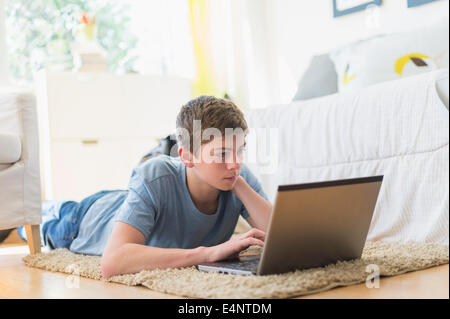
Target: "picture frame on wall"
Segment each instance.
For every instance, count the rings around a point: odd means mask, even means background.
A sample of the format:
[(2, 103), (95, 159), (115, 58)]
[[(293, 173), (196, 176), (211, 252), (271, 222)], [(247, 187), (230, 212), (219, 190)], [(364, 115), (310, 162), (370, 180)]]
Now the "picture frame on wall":
[(356, 12), (364, 10), (369, 6), (376, 5), (381, 5), (381, 0), (368, 1), (366, 0), (333, 0), (333, 17), (337, 17)]
[(437, 1), (435, 0), (407, 0), (407, 7), (410, 8), (426, 4), (432, 2)]

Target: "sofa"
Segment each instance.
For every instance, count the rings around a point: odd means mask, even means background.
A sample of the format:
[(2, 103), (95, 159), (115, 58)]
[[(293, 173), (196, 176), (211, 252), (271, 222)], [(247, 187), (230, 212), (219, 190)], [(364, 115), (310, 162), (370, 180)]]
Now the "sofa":
[(273, 202), (279, 185), (305, 183), (380, 175), (384, 177), (368, 234), (367, 239), (406, 242), (410, 241), (430, 243), (449, 244), (449, 121), (448, 98), (448, 68), (367, 86), (354, 91), (342, 92), (305, 100), (296, 100), (291, 103), (250, 110), (245, 114), (250, 130), (247, 141), (248, 151), (246, 163), (260, 181), (269, 198)]
[(38, 123), (35, 97), (33, 93), (21, 88), (0, 87), (0, 231), (24, 225), (27, 232), (28, 243), (31, 253), (39, 252), (41, 245), (39, 226), (41, 222), (41, 187), (40, 180)]

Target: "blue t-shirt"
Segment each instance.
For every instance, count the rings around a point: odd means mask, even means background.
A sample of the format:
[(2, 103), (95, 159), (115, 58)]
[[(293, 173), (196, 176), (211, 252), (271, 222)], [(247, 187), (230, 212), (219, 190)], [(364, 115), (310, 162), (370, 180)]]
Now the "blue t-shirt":
[[(194, 204), (186, 183), (186, 167), (179, 158), (161, 155), (145, 162), (133, 170), (127, 190), (120, 190), (109, 192), (95, 201), (90, 207), (81, 221), (79, 233), (70, 246), (71, 251), (84, 254), (101, 255), (106, 245), (116, 220), (129, 224), (139, 230), (145, 236), (145, 245), (163, 248), (194, 248), (200, 246), (213, 246), (227, 241), (232, 235), (240, 214), (246, 219), (249, 215), (244, 205), (232, 191), (219, 191), (218, 207), (216, 213), (209, 215), (200, 212)], [(246, 165), (242, 165), (240, 174), (255, 191), (267, 200), (268, 199), (256, 177), (250, 171)]]

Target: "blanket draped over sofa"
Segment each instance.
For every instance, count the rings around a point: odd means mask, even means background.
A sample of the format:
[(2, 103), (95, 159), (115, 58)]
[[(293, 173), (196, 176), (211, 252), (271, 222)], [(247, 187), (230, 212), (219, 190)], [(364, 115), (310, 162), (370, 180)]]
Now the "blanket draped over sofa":
[[(381, 83), (353, 92), (339, 93), (318, 98), (248, 111), (246, 115), (249, 127), (247, 164), (259, 179), (270, 200), (274, 200), (277, 185), (303, 183), (379, 175), (385, 175), (367, 240), (408, 241), (448, 244), (449, 238), (449, 132), (448, 89), (448, 68), (398, 80)], [(445, 98), (438, 89), (439, 83), (446, 83)]]

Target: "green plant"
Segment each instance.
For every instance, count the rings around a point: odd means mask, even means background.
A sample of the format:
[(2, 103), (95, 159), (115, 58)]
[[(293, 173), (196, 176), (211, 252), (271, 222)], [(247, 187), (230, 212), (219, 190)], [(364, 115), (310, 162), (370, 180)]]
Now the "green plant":
[(137, 57), (132, 54), (138, 40), (129, 30), (128, 26), (130, 19), (127, 15), (129, 5), (120, 3), (116, 0), (101, 1), (97, 0), (6, 0), (6, 12), (8, 59), (10, 76), (16, 80), (23, 81), (31, 81), (34, 72), (49, 64), (58, 64), (64, 69), (73, 69), (73, 57), (70, 50), (70, 46), (75, 40), (74, 30), (81, 22), (82, 12), (95, 13), (97, 28), (97, 41), (104, 48), (108, 55), (108, 70), (114, 72), (135, 72), (134, 65)]

